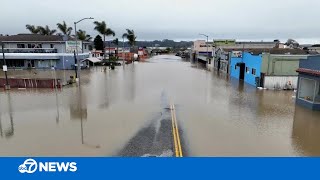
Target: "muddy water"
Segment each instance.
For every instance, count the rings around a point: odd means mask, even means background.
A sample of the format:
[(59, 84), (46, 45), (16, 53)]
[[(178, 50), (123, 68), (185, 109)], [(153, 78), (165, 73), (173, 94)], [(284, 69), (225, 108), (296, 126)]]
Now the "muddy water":
[[(149, 136), (140, 134), (149, 128), (160, 129), (155, 120), (162, 119), (161, 115), (165, 110), (161, 96), (165, 91), (169, 102), (175, 102), (178, 121), (183, 132), (184, 151), (190, 156), (320, 156), (320, 113), (311, 111), (295, 106), (292, 96), (292, 92), (274, 91), (261, 91), (232, 79), (228, 79), (224, 75), (206, 71), (199, 66), (192, 65), (173, 56), (156, 56), (148, 62), (119, 67), (114, 71), (105, 72), (98, 68), (82, 71), (82, 81), (81, 88), (71, 86), (64, 88), (60, 91), (49, 90), (12, 90), (8, 93), (0, 90), (0, 156), (110, 156), (127, 155), (125, 148), (140, 147), (133, 143), (143, 144)], [(160, 136), (151, 135), (157, 138), (157, 144), (152, 149), (149, 155), (164, 151), (173, 145), (167, 140), (163, 143)], [(28, 76), (51, 76), (53, 72), (28, 72)], [(64, 78), (64, 72), (57, 72), (58, 77)], [(23, 77), (26, 72), (20, 71), (16, 74)], [(148, 154), (147, 151), (130, 155), (139, 155)], [(162, 135), (163, 139), (169, 139), (170, 135)], [(73, 75), (72, 71), (65, 76)], [(139, 152), (134, 149), (129, 152)], [(167, 147), (162, 149), (158, 146)]]

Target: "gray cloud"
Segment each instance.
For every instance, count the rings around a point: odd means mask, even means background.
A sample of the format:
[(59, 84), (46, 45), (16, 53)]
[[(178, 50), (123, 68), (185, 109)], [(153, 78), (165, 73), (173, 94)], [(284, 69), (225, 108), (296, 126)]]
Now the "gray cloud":
[[(320, 35), (319, 31), (320, 25), (317, 21), (320, 17), (318, 10), (320, 4), (319, 0), (236, 0), (143, 0), (90, 0), (57, 0), (53, 1), (45, 0), (30, 0), (26, 1), (18, 0), (1, 0), (2, 11), (0, 17), (1, 26), (0, 33), (7, 34), (14, 34), (22, 32), (27, 32), (25, 29), (25, 24), (48, 25), (55, 29), (57, 22), (66, 21), (71, 25), (77, 20), (83, 17), (92, 16), (98, 21), (105, 20), (112, 29), (113, 28), (120, 37), (126, 28), (135, 29), (139, 39), (149, 40), (154, 39), (199, 39), (198, 33), (206, 33), (210, 35), (211, 39), (216, 38), (262, 39), (284, 39), (288, 38), (305, 39), (312, 39), (316, 42)], [(79, 24), (79, 27), (93, 35), (97, 34), (93, 29), (93, 24), (89, 21)]]

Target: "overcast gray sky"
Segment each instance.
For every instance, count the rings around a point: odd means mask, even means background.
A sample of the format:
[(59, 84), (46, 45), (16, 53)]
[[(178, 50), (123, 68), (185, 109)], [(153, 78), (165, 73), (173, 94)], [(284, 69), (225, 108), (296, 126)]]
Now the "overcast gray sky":
[[(120, 38), (126, 28), (134, 29), (137, 34), (139, 40), (169, 39), (182, 40), (202, 39), (198, 34), (205, 33), (209, 35), (211, 40), (215, 38), (230, 38), (252, 40), (283, 39), (292, 38), (307, 42), (319, 42), (320, 36), (320, 23), (318, 23), (320, 16), (319, 10), (320, 6), (320, 0), (53, 0), (1, 0), (0, 23), (1, 21), (0, 33), (5, 34), (14, 34), (28, 31), (24, 28), (26, 24), (43, 25), (48, 25), (52, 28), (56, 28), (56, 23), (65, 20), (69, 26), (73, 25), (73, 22), (82, 18), (92, 16), (98, 21), (106, 21), (109, 27), (113, 29)], [(90, 20), (79, 24), (79, 29), (83, 29), (93, 36), (97, 34), (93, 29), (93, 24)]]

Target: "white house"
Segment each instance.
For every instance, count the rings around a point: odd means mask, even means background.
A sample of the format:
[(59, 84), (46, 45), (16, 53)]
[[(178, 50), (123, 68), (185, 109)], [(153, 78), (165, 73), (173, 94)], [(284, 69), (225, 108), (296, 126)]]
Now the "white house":
[(3, 63), (2, 44), (4, 45), (4, 53), (6, 61), (8, 68), (50, 68), (53, 66), (59, 69), (74, 69), (75, 65), (74, 51), (75, 51), (77, 46), (78, 48), (78, 56), (80, 60), (85, 59), (89, 57), (89, 46), (91, 42), (84, 42), (78, 41), (78, 46), (76, 44), (75, 39), (70, 37), (59, 35), (50, 35), (28, 34), (16, 34), (18, 35), (4, 36), (0, 36), (0, 57), (1, 63)]

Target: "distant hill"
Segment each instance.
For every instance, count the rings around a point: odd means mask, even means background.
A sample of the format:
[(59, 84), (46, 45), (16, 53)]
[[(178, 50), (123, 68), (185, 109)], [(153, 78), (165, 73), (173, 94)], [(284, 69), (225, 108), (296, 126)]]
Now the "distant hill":
[[(141, 47), (168, 47), (176, 49), (177, 48), (188, 48), (192, 46), (193, 44), (193, 42), (191, 41), (182, 41), (178, 42), (171, 40), (166, 39), (161, 41), (160, 40), (150, 41), (138, 41), (136, 42), (136, 46)], [(119, 47), (122, 47), (123, 45), (123, 41), (119, 42)], [(109, 46), (109, 42), (111, 41), (107, 41), (106, 44), (107, 48)], [(126, 41), (125, 43), (125, 47), (128, 47), (129, 45)], [(111, 47), (115, 47), (115, 45), (113, 44), (111, 44)]]

